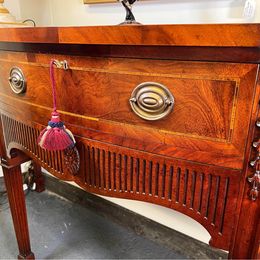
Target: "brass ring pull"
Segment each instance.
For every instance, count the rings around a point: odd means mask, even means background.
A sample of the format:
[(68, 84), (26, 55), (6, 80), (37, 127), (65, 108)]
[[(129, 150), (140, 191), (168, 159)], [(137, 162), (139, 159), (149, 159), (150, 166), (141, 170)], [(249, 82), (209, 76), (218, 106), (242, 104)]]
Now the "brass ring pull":
[(144, 82), (137, 86), (133, 91), (129, 100), (131, 107), (135, 114), (142, 118), (146, 120), (153, 121), (161, 119), (165, 117), (170, 114), (173, 109), (174, 105), (174, 98), (173, 96), (167, 87), (161, 84), (154, 82)]
[(12, 90), (15, 94), (20, 94), (25, 92), (26, 90), (26, 82), (25, 78), (21, 69), (17, 67), (14, 67), (10, 70), (9, 83)]

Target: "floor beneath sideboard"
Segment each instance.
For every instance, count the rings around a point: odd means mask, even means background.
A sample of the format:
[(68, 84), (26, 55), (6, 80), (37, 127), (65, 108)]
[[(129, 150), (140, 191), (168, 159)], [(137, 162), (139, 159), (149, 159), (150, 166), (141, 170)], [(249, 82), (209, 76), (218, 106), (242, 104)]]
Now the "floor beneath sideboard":
[[(139, 236), (123, 227), (108, 220), (89, 209), (77, 204), (71, 202), (48, 191), (39, 194), (34, 192), (29, 193), (27, 197), (27, 204), (30, 227), (31, 241), (33, 251), (38, 259), (51, 259), (58, 258), (63, 259), (68, 258), (73, 259), (77, 258), (98, 259), (141, 259), (177, 259), (184, 258), (183, 256), (174, 252), (143, 237)], [(18, 252), (10, 215), (8, 206), (0, 206), (0, 258), (16, 258)]]

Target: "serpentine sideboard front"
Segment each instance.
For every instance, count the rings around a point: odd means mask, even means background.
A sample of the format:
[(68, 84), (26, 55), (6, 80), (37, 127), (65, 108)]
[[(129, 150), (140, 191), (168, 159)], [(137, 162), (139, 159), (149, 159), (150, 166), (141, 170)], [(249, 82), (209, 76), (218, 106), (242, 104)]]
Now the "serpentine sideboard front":
[[(153, 25), (46, 28), (17, 28), (0, 29), (0, 68), (1, 158), (10, 205), (19, 248), (19, 259), (35, 258), (31, 251), (20, 167), (21, 163), (30, 159), (34, 161), (37, 190), (43, 189), (40, 171), (41, 166), (60, 179), (74, 181), (87, 191), (107, 196), (139, 200), (157, 204), (182, 212), (199, 222), (211, 235), (210, 245), (229, 251), (229, 258), (259, 258), (260, 221), (260, 200), (258, 195), (260, 187), (259, 154), (260, 150), (258, 122), (259, 100), (260, 24), (243, 24), (223, 25)], [(67, 61), (68, 69), (55, 68), (55, 76), (57, 81), (58, 107), (63, 121), (76, 137), (76, 148), (60, 152), (49, 152), (40, 148), (37, 143), (39, 133), (49, 120), (52, 104), (52, 95), (49, 74), (49, 63), (51, 59)]]

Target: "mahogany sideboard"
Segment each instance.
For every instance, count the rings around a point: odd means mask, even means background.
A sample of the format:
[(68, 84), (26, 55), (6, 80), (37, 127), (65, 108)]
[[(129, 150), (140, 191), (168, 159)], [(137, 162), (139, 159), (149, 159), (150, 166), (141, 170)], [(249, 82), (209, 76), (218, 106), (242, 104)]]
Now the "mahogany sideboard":
[[(20, 164), (32, 158), (35, 168), (34, 172), (38, 190), (43, 189), (40, 171), (41, 166), (60, 179), (74, 181), (86, 191), (107, 196), (144, 201), (161, 205), (179, 211), (200, 223), (211, 235), (210, 245), (217, 248), (228, 250), (230, 258), (258, 258), (260, 235), (260, 162), (259, 119), (260, 81), (259, 73), (260, 53), (260, 24), (221, 24), (217, 25), (156, 25), (26, 28), (12, 28), (0, 29), (0, 83), (1, 145), (0, 154), (19, 250), (19, 258), (24, 259), (34, 258), (30, 245), (25, 203), (22, 187)], [(37, 137), (49, 119), (52, 106), (52, 95), (49, 73), (49, 63), (51, 59), (68, 62), (68, 69), (55, 68), (55, 77), (57, 82), (58, 108), (65, 125), (76, 135), (76, 148), (68, 151), (51, 152), (41, 149), (37, 143)]]

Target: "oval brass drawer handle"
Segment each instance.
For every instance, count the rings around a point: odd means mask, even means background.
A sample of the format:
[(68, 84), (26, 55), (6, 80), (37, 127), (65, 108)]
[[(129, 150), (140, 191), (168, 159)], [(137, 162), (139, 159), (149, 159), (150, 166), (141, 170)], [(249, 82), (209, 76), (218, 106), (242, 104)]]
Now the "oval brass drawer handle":
[(23, 73), (21, 69), (17, 67), (14, 67), (10, 70), (9, 83), (12, 90), (15, 94), (20, 94), (25, 92), (26, 90), (26, 81)]
[(137, 86), (133, 91), (129, 100), (131, 107), (135, 114), (142, 118), (146, 120), (153, 121), (161, 119), (167, 116), (172, 110), (174, 106), (174, 98), (173, 96), (167, 87), (161, 84), (154, 82), (144, 82)]

